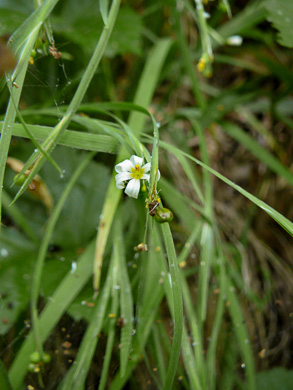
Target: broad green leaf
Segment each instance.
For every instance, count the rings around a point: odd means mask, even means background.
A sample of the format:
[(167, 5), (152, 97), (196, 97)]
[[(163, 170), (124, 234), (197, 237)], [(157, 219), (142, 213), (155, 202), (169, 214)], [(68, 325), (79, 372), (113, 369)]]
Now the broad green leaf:
[(36, 246), (26, 239), (15, 229), (2, 226), (1, 232), (0, 255), (0, 279), (1, 293), (0, 305), (1, 311), (0, 334), (5, 334), (13, 325), (18, 318), (21, 312), (25, 310), (29, 301), (30, 293), (30, 289), (34, 264), (36, 257)]
[(268, 20), (271, 21), (274, 26), (278, 31), (278, 42), (282, 45), (293, 49), (293, 2), (290, 0), (267, 0), (263, 2), (269, 14)]
[[(81, 4), (74, 0), (70, 0), (65, 3), (61, 16), (51, 18), (53, 28), (56, 32), (64, 34), (70, 40), (81, 46), (87, 56), (91, 55), (102, 31), (104, 24), (99, 9), (99, 2), (92, 0), (85, 0), (82, 5), (82, 13), (81, 10)], [(124, 7), (119, 12), (112, 35), (109, 41), (105, 55), (109, 57), (112, 57), (118, 54), (132, 53), (137, 55), (141, 54), (141, 47), (142, 25), (141, 19), (137, 13), (130, 8)]]
[(274, 369), (258, 372), (256, 376), (257, 390), (264, 390), (268, 389), (273, 390), (291, 390), (293, 387), (293, 370), (288, 370), (282, 367), (275, 367)]
[(1, 6), (0, 11), (0, 35), (2, 36), (8, 34), (10, 34), (15, 30), (23, 23), (26, 18), (26, 15), (16, 10), (12, 11), (8, 9), (3, 9)]

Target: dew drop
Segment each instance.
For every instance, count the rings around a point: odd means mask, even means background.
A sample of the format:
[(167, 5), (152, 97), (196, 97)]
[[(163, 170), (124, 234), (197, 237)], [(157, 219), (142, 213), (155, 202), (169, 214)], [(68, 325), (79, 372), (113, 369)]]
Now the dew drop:
[(71, 266), (71, 270), (70, 273), (72, 274), (76, 272), (77, 266), (76, 262), (72, 262)]
[(0, 251), (0, 255), (3, 257), (7, 257), (8, 255), (8, 250), (6, 248), (2, 248)]

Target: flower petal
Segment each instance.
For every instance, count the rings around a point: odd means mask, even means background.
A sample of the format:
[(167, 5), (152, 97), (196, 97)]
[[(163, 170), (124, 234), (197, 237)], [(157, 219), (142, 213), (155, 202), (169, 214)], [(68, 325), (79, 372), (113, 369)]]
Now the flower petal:
[(135, 165), (139, 165), (141, 167), (143, 163), (143, 158), (142, 158), (134, 155), (130, 157), (130, 161), (132, 162), (134, 168)]
[(142, 168), (142, 170), (143, 168), (145, 173), (149, 172), (151, 167), (151, 163), (149, 163), (145, 164)]
[(138, 196), (140, 188), (140, 180), (137, 180), (134, 179), (130, 180), (126, 187), (125, 191), (124, 191), (127, 195), (136, 199), (138, 198)]
[(119, 173), (115, 176), (116, 186), (117, 189), (123, 189), (125, 187), (124, 182), (125, 181), (132, 179), (132, 178), (129, 172), (123, 172)]
[(157, 174), (157, 181), (160, 179), (161, 175), (160, 176), (160, 172), (158, 169)]
[(135, 168), (134, 167), (133, 163), (129, 160), (127, 159), (120, 163), (115, 166), (115, 170), (117, 173), (126, 172), (131, 172), (131, 168)]
[(144, 175), (140, 178), (148, 181), (150, 180), (150, 175), (148, 174), (142, 174)]

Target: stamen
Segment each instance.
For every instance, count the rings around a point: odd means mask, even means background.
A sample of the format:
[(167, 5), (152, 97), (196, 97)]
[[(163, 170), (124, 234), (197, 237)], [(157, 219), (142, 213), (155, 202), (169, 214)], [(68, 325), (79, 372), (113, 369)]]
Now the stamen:
[(144, 169), (139, 166), (141, 165), (135, 165), (135, 167), (133, 168), (131, 168), (131, 177), (132, 177), (136, 180), (140, 180), (142, 177), (144, 173)]

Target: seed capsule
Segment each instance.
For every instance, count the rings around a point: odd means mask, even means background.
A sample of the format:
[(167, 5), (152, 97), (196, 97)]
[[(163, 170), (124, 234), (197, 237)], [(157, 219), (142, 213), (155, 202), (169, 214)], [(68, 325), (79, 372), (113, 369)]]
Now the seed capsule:
[(173, 215), (172, 211), (166, 208), (157, 208), (154, 216), (155, 220), (159, 223), (171, 222), (173, 219)]
[(30, 354), (30, 359), (31, 363), (37, 364), (38, 363), (41, 361), (41, 357), (39, 352), (36, 351)]

